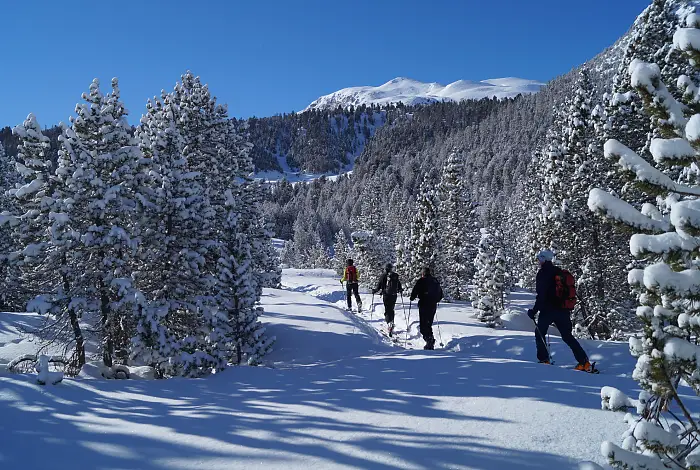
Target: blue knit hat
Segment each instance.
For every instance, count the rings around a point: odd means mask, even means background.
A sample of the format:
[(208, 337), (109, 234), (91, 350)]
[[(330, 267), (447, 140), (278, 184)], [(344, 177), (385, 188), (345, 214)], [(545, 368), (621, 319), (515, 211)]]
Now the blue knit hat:
[(537, 254), (537, 260), (543, 263), (547, 261), (551, 261), (554, 259), (555, 255), (551, 250), (546, 249), (541, 251)]

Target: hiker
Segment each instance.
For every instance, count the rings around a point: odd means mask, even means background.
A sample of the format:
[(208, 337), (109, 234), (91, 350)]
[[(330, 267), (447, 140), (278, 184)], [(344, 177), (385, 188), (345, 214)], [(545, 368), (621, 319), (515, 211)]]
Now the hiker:
[(384, 313), (385, 321), (387, 325), (388, 335), (392, 336), (394, 328), (395, 308), (398, 294), (403, 292), (403, 288), (399, 279), (398, 274), (394, 272), (392, 264), (387, 264), (385, 268), (385, 272), (381, 277), (376, 288), (371, 292), (374, 294), (381, 292), (385, 309)]
[(422, 272), (422, 277), (416, 283), (411, 293), (410, 300), (413, 301), (417, 296), (419, 300), (418, 304), (420, 323), (420, 331), (426, 344), (423, 349), (430, 350), (434, 350), (435, 339), (433, 335), (432, 327), (436, 312), (437, 304), (443, 299), (443, 291), (438, 281), (432, 276), (429, 268), (425, 267)]
[(359, 274), (357, 268), (355, 267), (352, 259), (347, 259), (344, 274), (340, 282), (346, 282), (347, 301), (348, 311), (352, 311), (352, 304), (351, 300), (353, 293), (356, 300), (358, 311), (361, 311), (362, 305), (358, 288)]
[(553, 266), (554, 253), (549, 250), (543, 250), (536, 256), (540, 267), (536, 277), (536, 298), (535, 305), (526, 313), (534, 321), (535, 315), (539, 313), (535, 332), (538, 362), (550, 364), (551, 360), (544, 339), (547, 334), (549, 326), (553, 323), (559, 331), (562, 339), (571, 349), (578, 363), (575, 369), (589, 372), (593, 371), (587, 355), (572, 333), (572, 324), (570, 316), (573, 306), (569, 310), (557, 295), (556, 281), (555, 276), (561, 275), (563, 269)]

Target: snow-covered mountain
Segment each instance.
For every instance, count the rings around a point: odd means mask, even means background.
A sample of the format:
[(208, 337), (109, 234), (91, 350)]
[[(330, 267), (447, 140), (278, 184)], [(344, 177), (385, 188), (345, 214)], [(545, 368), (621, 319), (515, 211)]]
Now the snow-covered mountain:
[(396, 103), (401, 102), (407, 105), (412, 105), (443, 101), (459, 101), (467, 99), (479, 99), (489, 97), (505, 98), (537, 92), (545, 84), (537, 81), (510, 77), (477, 81), (459, 80), (445, 86), (438, 83), (426, 83), (408, 78), (399, 77), (377, 87), (368, 86), (352, 87), (343, 89), (321, 97), (310, 104), (305, 110), (316, 109), (334, 109), (338, 107), (346, 108), (350, 106)]

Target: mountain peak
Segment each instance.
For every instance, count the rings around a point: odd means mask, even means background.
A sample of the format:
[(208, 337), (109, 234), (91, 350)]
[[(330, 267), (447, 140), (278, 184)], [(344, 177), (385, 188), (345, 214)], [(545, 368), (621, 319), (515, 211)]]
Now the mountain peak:
[(545, 83), (514, 77), (498, 78), (479, 81), (459, 80), (445, 86), (437, 82), (427, 83), (406, 77), (397, 77), (377, 87), (369, 86), (349, 87), (321, 97), (310, 104), (304, 111), (312, 109), (334, 109), (338, 107), (347, 108), (351, 106), (369, 105), (373, 104), (382, 105), (401, 102), (407, 105), (413, 105), (444, 101), (459, 101), (468, 99), (495, 98), (505, 98), (537, 92)]

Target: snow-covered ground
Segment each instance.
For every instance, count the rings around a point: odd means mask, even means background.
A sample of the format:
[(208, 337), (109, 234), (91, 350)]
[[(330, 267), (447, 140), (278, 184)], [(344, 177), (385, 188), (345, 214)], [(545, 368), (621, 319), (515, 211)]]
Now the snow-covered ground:
[[(442, 305), (437, 311), (444, 348), (425, 352), (417, 335), (417, 317), (413, 308), (407, 349), (394, 345), (376, 331), (381, 327), (381, 306), (358, 316), (344, 310), (342, 287), (331, 271), (284, 271), (284, 290), (266, 290), (262, 300), (269, 332), (277, 337), (276, 349), (267, 359), (266, 367), (236, 367), (206, 379), (173, 379), (165, 381), (67, 380), (56, 386), (38, 387), (30, 376), (0, 374), (0, 467), (9, 469), (70, 468), (113, 469), (222, 469), (237, 468), (334, 469), (338, 468), (387, 469), (575, 469), (581, 460), (603, 461), (599, 450), (602, 440), (616, 441), (627, 428), (622, 415), (600, 410), (600, 388), (609, 384), (636, 398), (636, 384), (629, 377), (633, 362), (624, 343), (585, 342), (588, 352), (600, 361), (603, 372), (597, 376), (569, 370), (574, 358), (554, 335), (551, 344), (562, 367), (539, 365), (534, 362), (534, 338), (520, 314), (511, 316), (507, 329), (492, 330), (476, 322), (468, 305)], [(521, 292), (512, 298), (512, 309), (522, 312), (532, 298)], [(0, 313), (3, 339), (12, 341), (9, 325), (17, 320)], [(396, 312), (399, 330), (407, 328), (402, 309)], [(370, 306), (372, 295), (362, 294), (366, 306)]]

